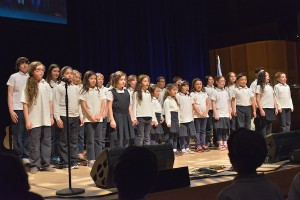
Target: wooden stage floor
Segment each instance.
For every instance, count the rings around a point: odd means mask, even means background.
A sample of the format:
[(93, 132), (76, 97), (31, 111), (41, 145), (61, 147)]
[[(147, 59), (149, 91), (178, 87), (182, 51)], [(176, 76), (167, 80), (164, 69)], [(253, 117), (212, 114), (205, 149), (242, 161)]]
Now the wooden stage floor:
[[(197, 169), (201, 167), (205, 167), (213, 165), (222, 165), (226, 167), (226, 171), (222, 173), (226, 176), (220, 176), (213, 178), (199, 179), (191, 181), (191, 187), (201, 186), (204, 185), (223, 182), (231, 180), (234, 178), (232, 172), (226, 172), (231, 167), (228, 157), (228, 151), (211, 150), (210, 152), (187, 154), (180, 156), (175, 156), (174, 168), (188, 166), (190, 171)], [(56, 199), (56, 191), (61, 189), (68, 188), (68, 170), (64, 169), (58, 169), (54, 172), (39, 172), (36, 174), (29, 174), (29, 180), (32, 191), (50, 199)], [(117, 192), (115, 188), (111, 189), (101, 189), (96, 187), (92, 179), (89, 174), (91, 169), (86, 166), (80, 166), (80, 168), (72, 170), (72, 188), (85, 188), (85, 193), (79, 196), (91, 197), (90, 199), (96, 199), (92, 197), (104, 195)], [(274, 169), (280, 165), (277, 164), (267, 164), (261, 169), (266, 171)], [(111, 197), (107, 197), (104, 199), (116, 199), (117, 195), (113, 195)], [(75, 197), (71, 199), (80, 199)]]

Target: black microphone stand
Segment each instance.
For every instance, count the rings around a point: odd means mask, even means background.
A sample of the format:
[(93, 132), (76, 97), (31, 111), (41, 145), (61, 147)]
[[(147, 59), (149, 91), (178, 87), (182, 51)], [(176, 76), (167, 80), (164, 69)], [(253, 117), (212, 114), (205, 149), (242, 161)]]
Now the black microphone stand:
[(84, 193), (86, 191), (82, 188), (72, 188), (71, 175), (71, 165), (70, 146), (70, 127), (69, 123), (68, 104), (68, 85), (71, 83), (67, 80), (65, 79), (63, 80), (65, 83), (65, 90), (66, 92), (65, 96), (66, 112), (66, 117), (67, 135), (67, 139), (68, 157), (68, 168), (69, 188), (58, 190), (56, 193), (56, 195), (66, 196), (71, 195), (76, 195)]

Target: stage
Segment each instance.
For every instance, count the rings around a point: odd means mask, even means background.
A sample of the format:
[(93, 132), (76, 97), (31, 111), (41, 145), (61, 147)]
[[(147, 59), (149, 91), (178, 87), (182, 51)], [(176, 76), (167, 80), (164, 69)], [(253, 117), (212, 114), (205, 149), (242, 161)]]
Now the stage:
[[(191, 186), (188, 188), (179, 189), (172, 191), (172, 195), (167, 192), (162, 192), (150, 195), (145, 199), (173, 199), (176, 197), (168, 198), (169, 195), (176, 196), (176, 191), (178, 194), (176, 199), (181, 199), (179, 194), (191, 190), (189, 194), (195, 193), (196, 196), (200, 188), (210, 187), (216, 185), (215, 189), (209, 188), (213, 193), (214, 198), (220, 189), (229, 184), (235, 175), (235, 172), (228, 172), (231, 166), (228, 157), (228, 151), (211, 150), (210, 152), (187, 154), (175, 157), (174, 168), (188, 166), (190, 173), (192, 180), (191, 181)], [(61, 189), (68, 188), (68, 170), (64, 169), (57, 169), (56, 172), (39, 172), (36, 174), (29, 174), (29, 180), (32, 191), (37, 193), (48, 199), (57, 199), (56, 192)], [(82, 197), (91, 197), (87, 199), (95, 199), (98, 195), (98, 199), (117, 199), (116, 189), (101, 189), (96, 187), (89, 173), (91, 169), (86, 166), (82, 166), (78, 169), (72, 170), (72, 188), (84, 188), (86, 193), (79, 195), (80, 197), (72, 197), (71, 199), (78, 199)], [(286, 162), (280, 162), (282, 163), (270, 164), (264, 164), (258, 171), (264, 171), (272, 176), (277, 173), (276, 169), (280, 167), (279, 171), (286, 173), (283, 176), (286, 182), (277, 184), (283, 190), (283, 194), (287, 192), (289, 185), (286, 185), (291, 182), (292, 178), (296, 172), (300, 171), (300, 168), (295, 165), (286, 165), (283, 167), (280, 166)], [(201, 178), (196, 176), (191, 175), (193, 171), (202, 167), (207, 167), (213, 165), (223, 166), (226, 168), (212, 177)], [(203, 199), (212, 199), (209, 195), (205, 198), (202, 194)], [(274, 181), (282, 181), (282, 178), (277, 180), (275, 176)], [(288, 172), (289, 169), (293, 169), (292, 171)], [(200, 186), (206, 186), (204, 187), (198, 187)], [(276, 171), (275, 173), (271, 171)], [(101, 197), (103, 195), (106, 197)]]

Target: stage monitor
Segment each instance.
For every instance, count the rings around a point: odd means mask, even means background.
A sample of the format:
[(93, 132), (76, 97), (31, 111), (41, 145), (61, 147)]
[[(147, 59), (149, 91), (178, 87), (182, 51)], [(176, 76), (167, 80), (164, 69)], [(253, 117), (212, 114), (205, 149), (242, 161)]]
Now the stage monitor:
[(37, 21), (54, 23), (63, 24), (67, 24), (67, 0), (0, 0), (0, 17), (12, 18)]
[(277, 133), (273, 133), (267, 136), (266, 140), (268, 151), (266, 162), (271, 163), (277, 162), (290, 159), (292, 153), (296, 150), (300, 149), (300, 132), (298, 129), (297, 131), (285, 132)]

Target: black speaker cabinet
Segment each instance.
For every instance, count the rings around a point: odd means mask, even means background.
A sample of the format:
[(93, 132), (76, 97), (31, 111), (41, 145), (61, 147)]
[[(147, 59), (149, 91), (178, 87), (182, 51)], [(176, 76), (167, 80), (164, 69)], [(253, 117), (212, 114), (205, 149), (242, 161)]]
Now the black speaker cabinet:
[(300, 149), (300, 131), (290, 131), (292, 132), (273, 133), (269, 135), (266, 137), (266, 141), (268, 149), (268, 153), (267, 157), (266, 162), (271, 163), (278, 162), (284, 160), (290, 159), (291, 153), (295, 150)]
[[(90, 173), (90, 175), (94, 181), (97, 187), (104, 188), (110, 188), (115, 187), (115, 185), (113, 181), (113, 170), (117, 160), (124, 150), (124, 148), (111, 148), (113, 149), (108, 148), (110, 149), (105, 149), (98, 157), (96, 160)], [(158, 161), (158, 167), (160, 170), (163, 169), (171, 169), (173, 168), (174, 160), (174, 156), (173, 149), (171, 144), (164, 144), (160, 145), (151, 145), (146, 147), (148, 148), (156, 154)]]

